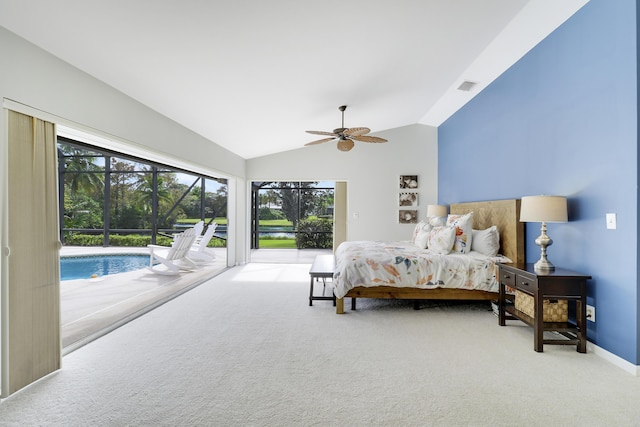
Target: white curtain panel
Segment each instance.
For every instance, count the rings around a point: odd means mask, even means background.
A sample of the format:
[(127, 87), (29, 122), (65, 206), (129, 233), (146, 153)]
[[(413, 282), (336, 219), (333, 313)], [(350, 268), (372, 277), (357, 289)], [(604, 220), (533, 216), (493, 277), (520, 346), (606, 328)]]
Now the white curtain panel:
[(8, 321), (3, 330), (7, 358), (3, 359), (2, 395), (7, 396), (61, 367), (60, 314), (59, 237), (56, 140), (55, 124), (9, 110), (8, 131), (8, 171), (9, 181), (8, 204), (8, 235), (9, 251), (8, 264), (8, 283), (3, 283), (9, 301), (2, 306), (9, 311), (5, 316)]

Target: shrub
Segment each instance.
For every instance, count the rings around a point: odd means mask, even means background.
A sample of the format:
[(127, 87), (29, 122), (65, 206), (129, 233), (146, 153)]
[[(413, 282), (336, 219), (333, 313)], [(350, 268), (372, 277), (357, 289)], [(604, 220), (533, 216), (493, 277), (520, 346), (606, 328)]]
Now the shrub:
[(333, 237), (332, 233), (333, 229), (333, 224), (331, 220), (318, 218), (308, 218), (299, 221), (296, 237), (296, 244), (298, 249), (313, 248), (332, 248), (333, 244)]
[[(109, 245), (121, 247), (145, 247), (151, 243), (151, 236), (134, 234), (128, 235), (123, 235), (113, 234), (109, 236)], [(65, 244), (72, 246), (103, 246), (103, 235), (72, 234), (65, 236)], [(162, 246), (170, 246), (173, 240), (171, 237), (158, 235), (156, 239), (156, 244)], [(215, 237), (209, 242), (208, 247), (226, 247), (226, 240)]]
[(261, 207), (259, 210), (259, 216), (260, 220), (276, 220), (285, 219), (284, 216), (281, 211), (269, 208), (270, 207)]
[(102, 246), (103, 242), (103, 235), (101, 234), (96, 235), (80, 234), (70, 234), (65, 236), (65, 244), (69, 245), (80, 246)]

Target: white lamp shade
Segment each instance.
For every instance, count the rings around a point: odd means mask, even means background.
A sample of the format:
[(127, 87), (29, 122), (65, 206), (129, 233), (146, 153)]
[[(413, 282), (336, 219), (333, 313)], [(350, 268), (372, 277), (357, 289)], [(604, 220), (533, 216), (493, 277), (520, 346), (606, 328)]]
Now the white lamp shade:
[(538, 196), (526, 196), (521, 198), (520, 222), (568, 222), (567, 205), (566, 198), (561, 196), (551, 196), (542, 195)]
[(427, 217), (443, 217), (447, 216), (447, 207), (442, 205), (428, 205), (427, 210)]

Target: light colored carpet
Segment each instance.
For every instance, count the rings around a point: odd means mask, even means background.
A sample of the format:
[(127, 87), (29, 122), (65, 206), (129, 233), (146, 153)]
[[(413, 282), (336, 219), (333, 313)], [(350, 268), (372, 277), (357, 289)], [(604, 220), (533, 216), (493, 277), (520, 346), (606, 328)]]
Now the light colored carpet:
[(628, 426), (640, 424), (640, 380), (592, 354), (579, 354), (570, 346), (545, 346), (545, 353), (534, 353), (532, 330), (513, 321), (509, 327), (500, 327), (488, 304), (428, 304), (416, 312), (409, 303), (360, 299), (357, 311), (338, 316), (330, 301), (318, 301), (308, 307), (308, 264), (249, 264), (228, 271), (63, 358), (63, 369), (14, 395), (0, 403), (0, 424), (11, 426), (57, 425), (72, 426), (235, 426), (378, 425), (513, 426)]

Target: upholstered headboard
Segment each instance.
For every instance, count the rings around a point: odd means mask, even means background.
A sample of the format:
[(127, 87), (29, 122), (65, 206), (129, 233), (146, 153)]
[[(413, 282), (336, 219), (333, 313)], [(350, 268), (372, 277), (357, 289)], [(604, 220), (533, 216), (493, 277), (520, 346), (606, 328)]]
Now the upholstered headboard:
[(501, 253), (515, 262), (521, 263), (525, 263), (525, 232), (524, 223), (519, 222), (520, 210), (520, 199), (510, 199), (506, 200), (484, 201), (453, 204), (450, 205), (450, 213), (455, 214), (464, 214), (470, 212), (474, 212), (473, 217), (473, 228), (480, 230), (496, 225), (498, 229), (500, 237)]

